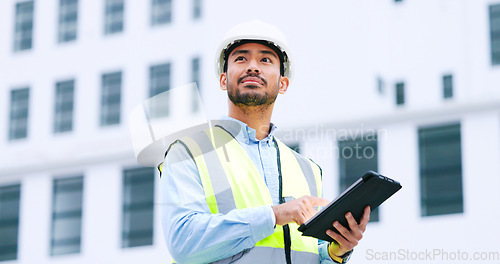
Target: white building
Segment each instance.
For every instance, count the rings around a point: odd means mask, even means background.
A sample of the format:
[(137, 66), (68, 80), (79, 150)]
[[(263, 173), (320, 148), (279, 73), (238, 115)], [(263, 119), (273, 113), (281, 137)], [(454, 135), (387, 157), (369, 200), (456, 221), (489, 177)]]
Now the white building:
[(227, 29), (238, 23), (258, 19), (274, 24), (285, 32), (293, 52), (295, 75), (288, 92), (277, 100), (273, 121), (279, 128), (279, 137), (322, 166), (325, 196), (331, 199), (365, 169), (374, 169), (401, 182), (403, 189), (385, 203), (378, 212), (378, 220), (369, 225), (362, 242), (356, 249), (350, 263), (373, 263), (417, 261), (455, 262), (466, 257), (474, 263), (500, 260), (500, 228), (495, 223), (500, 214), (500, 191), (500, 121), (500, 0), (414, 0), (302, 1), (158, 0), (139, 1), (125, 0), (84, 1), (72, 0), (0, 1), (0, 135), (0, 263), (168, 263), (170, 257), (163, 240), (159, 214), (157, 175), (153, 168), (141, 168), (136, 163), (129, 133), (127, 116), (133, 108), (156, 93), (194, 81), (198, 82), (208, 118), (217, 118), (226, 112), (226, 95), (219, 88), (214, 73), (215, 50)]

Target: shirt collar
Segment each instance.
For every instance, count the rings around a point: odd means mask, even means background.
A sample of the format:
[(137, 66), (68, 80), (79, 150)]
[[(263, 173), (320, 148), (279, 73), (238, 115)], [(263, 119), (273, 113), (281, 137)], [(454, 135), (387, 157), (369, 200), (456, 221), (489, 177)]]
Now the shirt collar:
[(238, 141), (242, 141), (248, 144), (251, 142), (256, 143), (260, 141), (267, 143), (270, 147), (273, 143), (273, 138), (277, 127), (272, 123), (270, 123), (271, 128), (269, 133), (265, 139), (259, 140), (256, 137), (256, 130), (250, 127), (245, 123), (241, 121), (231, 117), (227, 116), (223, 116), (220, 120), (235, 121), (230, 123), (230, 127), (222, 126), (227, 129)]

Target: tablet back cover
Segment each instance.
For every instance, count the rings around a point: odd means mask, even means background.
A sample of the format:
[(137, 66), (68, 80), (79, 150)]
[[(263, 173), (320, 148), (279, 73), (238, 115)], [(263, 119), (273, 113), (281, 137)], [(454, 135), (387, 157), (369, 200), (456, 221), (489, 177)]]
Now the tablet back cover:
[(332, 225), (334, 221), (337, 221), (345, 227), (349, 229), (349, 225), (345, 217), (346, 212), (351, 212), (359, 224), (366, 206), (370, 206), (372, 211), (376, 208), (401, 188), (400, 183), (370, 170), (362, 177), (352, 185), (348, 189), (312, 218), (308, 221), (300, 226), (298, 230), (303, 232), (302, 236), (310, 236), (330, 242), (334, 240), (326, 234), (326, 230), (330, 229), (338, 233), (338, 231)]

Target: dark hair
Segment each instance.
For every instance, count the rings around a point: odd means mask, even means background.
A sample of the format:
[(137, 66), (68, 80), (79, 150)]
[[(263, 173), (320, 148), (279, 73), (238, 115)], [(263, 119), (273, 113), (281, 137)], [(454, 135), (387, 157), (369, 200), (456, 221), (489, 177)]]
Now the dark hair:
[(271, 42), (263, 40), (257, 40), (245, 39), (236, 42), (232, 44), (232, 45), (225, 49), (224, 54), (224, 63), (223, 72), (227, 72), (228, 63), (227, 62), (229, 56), (234, 49), (244, 44), (251, 43), (256, 43), (264, 45), (270, 48), (274, 51), (275, 51), (279, 58), (280, 62), (280, 75), (284, 76), (284, 56), (283, 52), (279, 49)]

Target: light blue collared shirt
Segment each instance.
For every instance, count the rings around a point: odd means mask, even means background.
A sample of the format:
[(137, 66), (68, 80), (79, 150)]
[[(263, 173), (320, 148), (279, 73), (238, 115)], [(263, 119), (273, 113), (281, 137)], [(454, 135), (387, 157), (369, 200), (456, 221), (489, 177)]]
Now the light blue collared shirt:
[[(206, 263), (229, 257), (254, 246), (257, 242), (270, 235), (274, 232), (275, 217), (271, 206), (263, 206), (259, 207), (233, 210), (226, 214), (212, 214), (206, 202), (202, 183), (196, 165), (183, 145), (179, 144), (174, 144), (169, 151), (163, 163), (163, 175), (161, 179), (161, 194), (160, 205), (162, 209), (162, 223), (165, 240), (170, 253), (174, 259), (180, 263)], [(237, 122), (240, 126), (240, 132), (233, 135), (247, 153), (263, 178), (270, 192), (274, 206), (279, 204), (279, 185), (277, 159), (277, 153), (273, 139), (276, 126), (272, 124), (268, 136), (261, 140), (256, 139), (256, 131), (241, 121), (228, 117), (222, 119)], [(334, 263), (329, 256), (326, 242), (319, 240), (318, 249), (321, 264), (327, 264)]]

